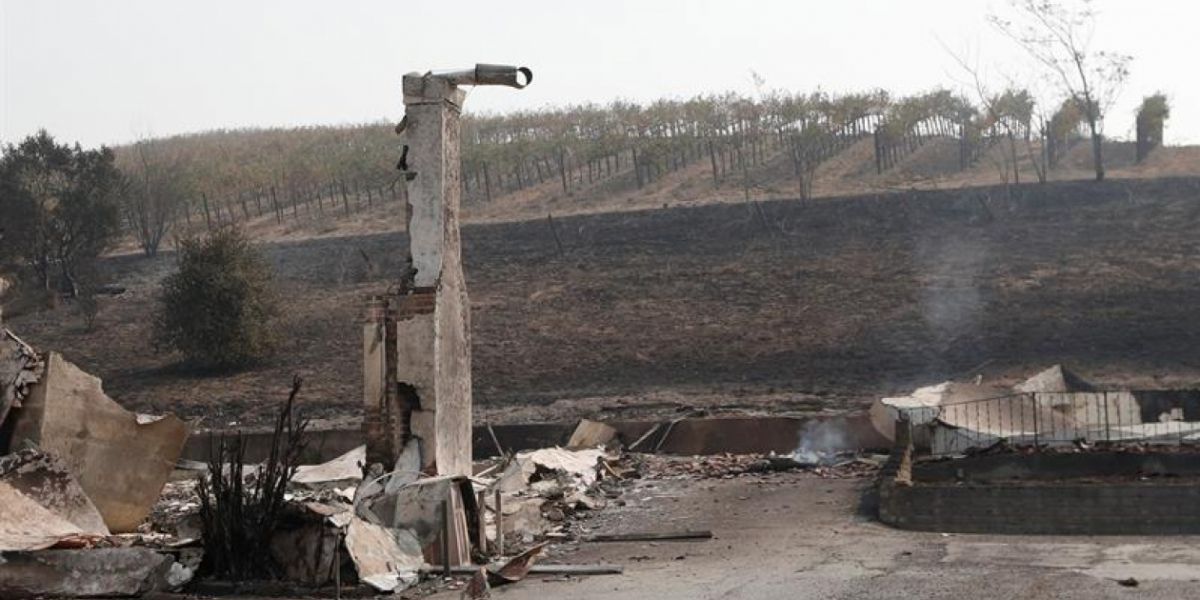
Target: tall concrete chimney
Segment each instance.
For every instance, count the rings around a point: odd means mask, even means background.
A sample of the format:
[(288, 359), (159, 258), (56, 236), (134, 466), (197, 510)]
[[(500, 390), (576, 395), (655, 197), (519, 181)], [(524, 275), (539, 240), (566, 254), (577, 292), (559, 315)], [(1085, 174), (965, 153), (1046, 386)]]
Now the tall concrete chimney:
[(398, 128), (405, 148), (398, 166), (406, 183), (406, 209), (408, 244), (405, 269), (394, 295), (372, 299), (364, 332), (364, 386), (369, 460), (390, 466), (400, 454), (416, 452), (421, 469), (443, 475), (472, 475), (472, 421), (471, 352), (469, 303), (463, 274), (459, 221), (460, 197), (460, 117), (465, 94), (460, 85), (502, 85), (520, 89), (530, 82), (533, 74), (524, 67), (478, 65), (472, 69), (404, 75), (402, 85), (406, 115)]

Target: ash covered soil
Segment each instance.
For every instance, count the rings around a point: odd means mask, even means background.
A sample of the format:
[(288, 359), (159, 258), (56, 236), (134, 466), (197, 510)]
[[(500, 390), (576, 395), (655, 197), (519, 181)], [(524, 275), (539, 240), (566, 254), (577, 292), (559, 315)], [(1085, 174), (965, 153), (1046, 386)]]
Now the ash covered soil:
[[(1013, 380), (1060, 361), (1101, 386), (1194, 387), (1200, 379), (1200, 234), (1200, 178), (1067, 183), (898, 193), (847, 198), (714, 205), (465, 226), (465, 260), (473, 313), (475, 399), (480, 419), (491, 422), (564, 421), (582, 417), (644, 417), (699, 407), (715, 412), (801, 413), (858, 410), (878, 396), (953, 377)], [(400, 264), (404, 233), (268, 243), (261, 247), (276, 267), (284, 305), (279, 356), (256, 368), (233, 375), (196, 374), (179, 367), (175, 357), (150, 346), (150, 319), (159, 280), (173, 268), (174, 256), (106, 258), (104, 270), (128, 292), (103, 299), (95, 329), (87, 332), (71, 306), (10, 318), (7, 325), (41, 350), (54, 349), (104, 379), (106, 390), (130, 409), (175, 412), (208, 428), (267, 424), (296, 372), (306, 378), (303, 400), (311, 417), (352, 422), (361, 410), (361, 310), (365, 296), (385, 292)]]

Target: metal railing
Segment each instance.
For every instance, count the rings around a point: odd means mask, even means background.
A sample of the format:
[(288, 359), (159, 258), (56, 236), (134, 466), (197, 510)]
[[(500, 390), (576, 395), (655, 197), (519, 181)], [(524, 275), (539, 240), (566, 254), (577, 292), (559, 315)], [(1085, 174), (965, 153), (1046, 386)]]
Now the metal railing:
[(1065, 445), (1128, 442), (1179, 444), (1200, 441), (1200, 393), (1191, 391), (1169, 392), (1120, 392), (1024, 393), (971, 400), (913, 411), (914, 423), (925, 423), (925, 433), (932, 455), (962, 454), (985, 449), (999, 444), (1034, 449), (1060, 447)]

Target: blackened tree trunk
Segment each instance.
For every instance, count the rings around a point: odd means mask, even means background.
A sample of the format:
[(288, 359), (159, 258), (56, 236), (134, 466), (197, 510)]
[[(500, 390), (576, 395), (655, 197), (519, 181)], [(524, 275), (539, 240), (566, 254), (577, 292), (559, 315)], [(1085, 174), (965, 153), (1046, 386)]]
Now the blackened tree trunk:
[(1093, 119), (1089, 119), (1089, 128), (1091, 133), (1092, 149), (1096, 181), (1103, 181), (1106, 173), (1103, 161), (1102, 136), (1098, 131), (1097, 122)]
[(717, 160), (712, 140), (708, 140), (707, 145), (709, 155), (712, 168), (712, 174), (714, 185), (719, 184), (719, 176)]
[(485, 194), (486, 201), (490, 203), (492, 201), (492, 197), (490, 181), (490, 173), (488, 163), (484, 162), (483, 165), (483, 174)]
[(569, 185), (567, 175), (565, 162), (566, 158), (564, 149), (559, 148), (559, 159), (558, 161), (561, 181), (564, 193), (569, 193)]

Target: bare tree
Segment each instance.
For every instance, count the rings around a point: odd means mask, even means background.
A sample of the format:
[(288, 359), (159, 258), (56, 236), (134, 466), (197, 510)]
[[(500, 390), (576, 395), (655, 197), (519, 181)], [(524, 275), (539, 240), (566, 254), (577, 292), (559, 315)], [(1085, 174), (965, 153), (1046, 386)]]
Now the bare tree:
[(1027, 53), (1047, 70), (1052, 78), (1065, 94), (1075, 99), (1082, 108), (1090, 131), (1096, 180), (1101, 182), (1105, 175), (1102, 150), (1103, 118), (1115, 101), (1129, 73), (1128, 68), (1132, 56), (1091, 48), (1097, 15), (1090, 0), (1059, 2), (1048, 0), (1011, 0), (1015, 17), (1009, 20), (993, 14), (988, 18), (999, 30), (1019, 44)]
[(981, 136), (989, 130), (1001, 133), (1006, 140), (1008, 147), (998, 166), (1004, 183), (1008, 184), (1010, 169), (1013, 183), (1020, 183), (1019, 163), (1017, 145), (1018, 139), (1023, 139), (1026, 156), (1031, 163), (1040, 184), (1047, 182), (1047, 169), (1041, 153), (1034, 150), (1032, 135), (1035, 120), (1041, 113), (1029, 90), (1019, 86), (1010, 78), (1007, 88), (997, 95), (990, 90), (980, 67), (969, 60), (966, 53), (962, 54), (953, 51), (943, 43), (942, 47), (970, 79), (966, 84), (972, 88), (982, 107), (982, 112), (978, 125)]
[(183, 161), (177, 154), (161, 144), (147, 139), (134, 143), (132, 154), (123, 166), (127, 179), (123, 205), (124, 218), (146, 256), (153, 257), (188, 198), (194, 195), (194, 187)]

